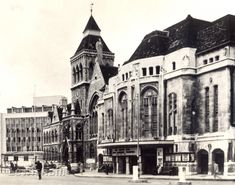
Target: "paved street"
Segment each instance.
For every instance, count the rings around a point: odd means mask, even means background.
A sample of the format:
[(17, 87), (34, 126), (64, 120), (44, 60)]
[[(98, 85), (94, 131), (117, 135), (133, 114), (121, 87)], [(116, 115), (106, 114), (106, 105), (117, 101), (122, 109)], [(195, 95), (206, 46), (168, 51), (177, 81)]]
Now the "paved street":
[[(38, 177), (34, 175), (27, 176), (19, 175), (0, 174), (0, 184), (3, 185), (43, 185), (41, 184), (50, 185), (102, 185), (127, 185), (125, 184), (132, 185), (136, 184), (147, 185), (152, 185), (150, 184), (157, 185), (174, 185), (178, 182), (175, 180), (165, 180), (153, 179), (149, 179), (147, 183), (135, 183), (129, 182), (129, 178), (115, 178), (93, 177), (80, 177), (72, 175), (58, 176), (43, 176), (43, 180), (38, 180)], [(201, 181), (195, 180), (197, 181), (192, 181), (192, 185), (212, 185), (210, 184), (217, 185), (230, 185), (234, 184), (234, 181)]]

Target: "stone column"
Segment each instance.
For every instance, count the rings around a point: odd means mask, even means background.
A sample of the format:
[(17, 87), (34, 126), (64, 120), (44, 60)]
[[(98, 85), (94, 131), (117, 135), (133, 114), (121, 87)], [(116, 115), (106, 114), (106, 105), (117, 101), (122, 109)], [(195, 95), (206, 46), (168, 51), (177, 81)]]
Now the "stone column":
[(143, 174), (142, 165), (141, 155), (139, 155), (139, 173), (142, 175)]
[(116, 174), (120, 173), (119, 172), (119, 157), (117, 155), (116, 160)]
[(212, 153), (210, 149), (209, 148), (208, 157), (208, 175), (212, 175), (212, 163), (213, 165), (212, 160)]
[(113, 157), (113, 172), (115, 175), (116, 171), (116, 163), (117, 157)]
[(129, 159), (129, 156), (126, 156), (126, 174), (129, 175), (130, 173)]

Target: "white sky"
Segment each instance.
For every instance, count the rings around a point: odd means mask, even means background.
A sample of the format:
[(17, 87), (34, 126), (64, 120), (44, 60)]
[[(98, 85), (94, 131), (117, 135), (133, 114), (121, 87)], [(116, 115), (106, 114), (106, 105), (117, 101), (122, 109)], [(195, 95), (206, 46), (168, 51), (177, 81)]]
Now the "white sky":
[(90, 16), (90, 3), (94, 2), (93, 11), (93, 15), (97, 23), (101, 30), (101, 34), (106, 43), (111, 51), (115, 53), (115, 65), (120, 64), (129, 59), (145, 35), (155, 30), (162, 30), (186, 18), (188, 14), (195, 18), (211, 21), (213, 21), (227, 14), (231, 14), (235, 15), (235, 0), (225, 0), (221, 1), (209, 0), (95, 0), (91, 1), (87, 0), (0, 0), (0, 112), (6, 112), (6, 108), (13, 106), (31, 106), (33, 94), (37, 96), (59, 95), (63, 95), (67, 97), (69, 102), (71, 101), (70, 84), (70, 57), (72, 57), (80, 43), (82, 38), (82, 33)]

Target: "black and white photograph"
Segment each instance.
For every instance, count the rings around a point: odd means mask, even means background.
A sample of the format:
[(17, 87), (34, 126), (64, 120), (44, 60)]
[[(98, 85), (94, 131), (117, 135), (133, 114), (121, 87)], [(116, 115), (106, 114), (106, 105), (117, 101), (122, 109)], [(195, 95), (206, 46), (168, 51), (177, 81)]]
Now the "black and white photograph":
[(63, 0), (0, 0), (0, 185), (133, 185), (137, 184), (144, 185), (233, 185), (235, 180), (235, 2), (231, 0), (216, 1), (211, 0)]

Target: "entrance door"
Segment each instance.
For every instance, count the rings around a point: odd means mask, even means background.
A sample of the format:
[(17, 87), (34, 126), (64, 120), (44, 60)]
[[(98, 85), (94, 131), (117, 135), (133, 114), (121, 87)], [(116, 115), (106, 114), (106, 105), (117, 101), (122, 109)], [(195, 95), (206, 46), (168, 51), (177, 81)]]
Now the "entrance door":
[(143, 149), (141, 153), (142, 159), (142, 168), (143, 174), (154, 174), (156, 171), (156, 149), (155, 149), (149, 148), (151, 149)]
[(119, 174), (125, 174), (126, 172), (126, 161), (125, 157), (119, 157), (118, 161), (119, 160), (118, 162), (119, 166)]
[(208, 153), (207, 151), (202, 149), (202, 151), (201, 149), (198, 153), (198, 173), (201, 174), (207, 174), (208, 172)]
[(133, 167), (134, 165), (138, 165), (137, 158), (137, 156), (130, 156), (129, 158), (130, 170), (130, 174), (133, 174)]
[(215, 149), (212, 153), (212, 157), (213, 161), (217, 163), (218, 165), (218, 169), (220, 174), (223, 174), (224, 168), (224, 152), (220, 149)]

